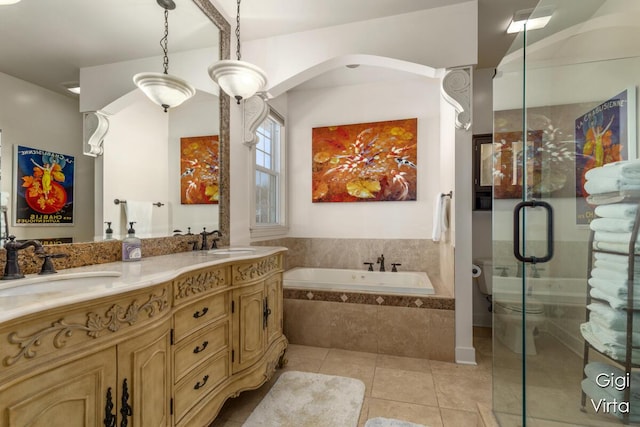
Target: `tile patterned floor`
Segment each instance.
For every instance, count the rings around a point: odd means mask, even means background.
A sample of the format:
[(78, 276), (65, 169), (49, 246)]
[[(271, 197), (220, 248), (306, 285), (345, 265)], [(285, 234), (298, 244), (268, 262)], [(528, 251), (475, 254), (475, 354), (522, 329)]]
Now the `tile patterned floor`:
[(281, 373), (287, 370), (304, 371), (351, 377), (361, 379), (366, 385), (365, 399), (361, 412), (358, 426), (362, 427), (368, 419), (378, 417), (394, 418), (435, 427), (475, 427), (478, 422), (477, 403), (491, 406), (491, 338), (476, 337), (478, 366), (467, 366), (424, 359), (399, 357), (377, 354), (290, 344), (287, 353), (288, 363), (283, 370), (278, 370), (272, 380), (259, 389), (242, 393), (239, 397), (230, 400), (225, 404), (216, 420), (210, 427), (240, 427), (270, 388)]

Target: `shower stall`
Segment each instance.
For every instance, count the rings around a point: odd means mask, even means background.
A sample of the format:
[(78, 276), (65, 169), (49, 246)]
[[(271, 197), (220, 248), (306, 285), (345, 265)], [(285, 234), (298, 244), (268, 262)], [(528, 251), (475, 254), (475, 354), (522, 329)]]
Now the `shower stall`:
[[(500, 426), (597, 426), (640, 425), (640, 352), (640, 338), (640, 302), (640, 243), (635, 244), (638, 233), (640, 190), (637, 131), (638, 116), (637, 89), (640, 84), (640, 0), (541, 0), (497, 69), (493, 82), (494, 120), (491, 174), (493, 194), (493, 412)], [(544, 28), (533, 29), (534, 20), (552, 16)]]

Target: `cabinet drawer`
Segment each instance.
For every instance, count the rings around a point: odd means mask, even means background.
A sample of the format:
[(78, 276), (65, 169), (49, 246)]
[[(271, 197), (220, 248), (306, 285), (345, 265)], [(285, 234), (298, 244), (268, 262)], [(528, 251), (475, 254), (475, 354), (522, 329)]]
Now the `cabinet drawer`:
[(187, 376), (176, 385), (175, 392), (175, 408), (176, 420), (180, 420), (187, 412), (191, 408), (218, 386), (223, 381), (229, 376), (229, 358), (227, 352), (223, 352), (217, 356), (213, 357), (205, 364)]
[(229, 315), (230, 307), (229, 292), (224, 292), (204, 298), (203, 298), (177, 310), (174, 315), (174, 338), (176, 343), (187, 337), (188, 335), (213, 322)]
[(204, 328), (204, 331), (198, 333), (192, 338), (186, 339), (177, 349), (174, 356), (175, 378), (177, 382), (196, 366), (202, 363), (208, 358), (222, 350), (229, 347), (229, 320), (224, 320), (215, 323)]

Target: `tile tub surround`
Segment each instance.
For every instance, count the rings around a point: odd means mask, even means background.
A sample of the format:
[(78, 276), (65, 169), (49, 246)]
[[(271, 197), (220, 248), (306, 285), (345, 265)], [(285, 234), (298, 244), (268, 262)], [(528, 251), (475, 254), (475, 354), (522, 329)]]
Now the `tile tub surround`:
[[(455, 310), (449, 309), (383, 305), (378, 303), (374, 304), (326, 301), (288, 298), (285, 292), (284, 309), (284, 332), (290, 343), (295, 344), (348, 350), (407, 357), (418, 357), (449, 362), (454, 362), (455, 344)], [(428, 300), (449, 305), (448, 301), (442, 298), (422, 298)]]
[(442, 277), (451, 277), (447, 274), (441, 274), (441, 245), (429, 239), (349, 239), (327, 238), (284, 238), (251, 243), (252, 245), (283, 246), (289, 249), (285, 257), (285, 270), (297, 267), (318, 267), (327, 268), (366, 269), (364, 262), (373, 262), (375, 271), (380, 267), (375, 263), (379, 254), (384, 254), (386, 270), (391, 271), (392, 263), (402, 263), (398, 268), (401, 271), (422, 271), (427, 272), (438, 295), (447, 296), (453, 296), (453, 285), (443, 284)]
[[(56, 270), (121, 261), (122, 257), (122, 240), (110, 240), (107, 241), (52, 245), (45, 246), (46, 253), (59, 254), (66, 254), (64, 258), (52, 259)], [(157, 238), (149, 238), (141, 239), (143, 257), (164, 255), (192, 250), (192, 240), (201, 238), (197, 236), (172, 236)], [(23, 274), (34, 274), (40, 271), (42, 264), (42, 259), (35, 254), (32, 247), (19, 251), (18, 261)], [(4, 265), (6, 258), (6, 250), (0, 249), (0, 263)]]

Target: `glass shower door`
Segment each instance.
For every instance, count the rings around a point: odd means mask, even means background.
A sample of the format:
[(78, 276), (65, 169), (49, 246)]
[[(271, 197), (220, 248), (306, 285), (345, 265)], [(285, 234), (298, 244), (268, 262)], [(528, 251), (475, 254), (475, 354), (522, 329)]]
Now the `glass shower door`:
[[(595, 399), (587, 398), (584, 407), (581, 403), (585, 350), (582, 326), (587, 320), (587, 296), (592, 257), (590, 229), (598, 199), (592, 195), (611, 190), (608, 180), (588, 179), (590, 170), (618, 161), (636, 158), (637, 87), (640, 83), (640, 49), (635, 41), (640, 33), (640, 2), (632, 0), (541, 0), (531, 17), (553, 12), (547, 28), (522, 32), (499, 66), (494, 82), (493, 280), (493, 411), (502, 426), (538, 425), (545, 420), (567, 425), (590, 426), (622, 425), (623, 421)], [(590, 350), (588, 359), (619, 367), (614, 361)]]

